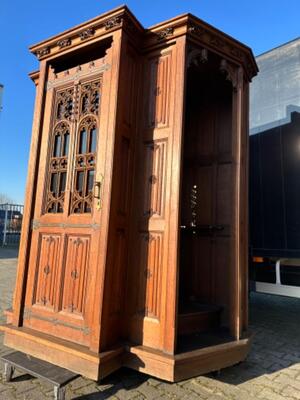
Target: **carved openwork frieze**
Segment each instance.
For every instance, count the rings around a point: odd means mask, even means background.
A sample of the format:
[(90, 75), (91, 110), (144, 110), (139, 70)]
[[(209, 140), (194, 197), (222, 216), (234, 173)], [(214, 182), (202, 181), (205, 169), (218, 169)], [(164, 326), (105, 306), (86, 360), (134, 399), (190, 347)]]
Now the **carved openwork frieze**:
[(57, 45), (58, 45), (60, 49), (70, 46), (71, 44), (72, 43), (70, 38), (65, 38), (67, 39), (64, 39), (57, 41)]
[(81, 32), (80, 32), (79, 36), (81, 40), (85, 40), (91, 37), (95, 34), (95, 30), (92, 26), (91, 28), (86, 29)]
[(109, 30), (115, 28), (115, 27), (119, 27), (122, 23), (123, 19), (121, 16), (117, 16), (105, 21), (104, 27), (105, 25), (105, 30)]

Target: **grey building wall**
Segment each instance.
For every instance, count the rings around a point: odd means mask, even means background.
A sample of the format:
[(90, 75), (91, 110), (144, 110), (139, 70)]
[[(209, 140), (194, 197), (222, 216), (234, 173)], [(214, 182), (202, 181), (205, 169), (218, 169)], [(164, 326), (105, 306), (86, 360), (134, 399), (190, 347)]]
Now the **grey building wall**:
[(291, 112), (296, 111), (300, 112), (300, 37), (292, 41), (256, 57), (256, 59), (259, 69), (259, 73), (253, 80), (250, 87), (250, 134), (255, 134), (277, 126), (291, 122)]

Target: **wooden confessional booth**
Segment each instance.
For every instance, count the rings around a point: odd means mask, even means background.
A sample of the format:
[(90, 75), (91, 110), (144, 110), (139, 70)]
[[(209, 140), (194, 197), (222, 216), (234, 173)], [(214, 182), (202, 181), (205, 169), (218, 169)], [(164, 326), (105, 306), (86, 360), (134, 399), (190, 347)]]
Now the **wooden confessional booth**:
[(249, 349), (251, 337), (247, 331), (247, 156), (248, 134), (248, 86), (257, 69), (251, 50), (247, 47), (190, 14), (180, 16), (147, 29), (143, 28), (127, 8), (123, 6), (31, 47), (40, 62), (39, 70), (30, 75), (36, 86), (36, 98), (18, 271), (12, 310), (7, 311), (7, 324), (2, 326), (6, 345), (96, 380), (100, 379), (124, 365), (169, 381), (176, 381), (229, 366), (244, 359)]

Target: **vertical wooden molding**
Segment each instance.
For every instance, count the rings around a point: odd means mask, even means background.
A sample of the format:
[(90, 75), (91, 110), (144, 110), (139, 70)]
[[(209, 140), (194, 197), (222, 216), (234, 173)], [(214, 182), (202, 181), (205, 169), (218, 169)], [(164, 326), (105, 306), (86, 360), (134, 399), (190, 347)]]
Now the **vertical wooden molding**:
[(234, 119), (233, 124), (234, 129), (233, 142), (233, 151), (235, 162), (234, 202), (235, 206), (234, 212), (233, 235), (232, 268), (232, 286), (231, 291), (232, 295), (231, 302), (231, 332), (235, 339), (239, 340), (241, 336), (242, 317), (241, 312), (242, 290), (242, 261), (241, 252), (242, 250), (240, 242), (241, 234), (241, 214), (243, 213), (241, 199), (241, 190), (245, 189), (241, 186), (241, 172), (242, 150), (243, 120), (243, 98), (244, 82), (243, 71), (241, 67), (236, 70), (237, 76), (237, 85), (235, 93), (234, 91), (233, 112)]
[(179, 266), (179, 234), (178, 229), (179, 225), (180, 183), (181, 168), (182, 148), (182, 140), (184, 121), (184, 106), (186, 70), (186, 37), (179, 37), (176, 42), (176, 58), (175, 85), (175, 92), (174, 94), (175, 102), (173, 118), (172, 139), (172, 151), (169, 153), (172, 154), (171, 167), (171, 186), (169, 204), (168, 238), (169, 246), (168, 248), (167, 277), (165, 289), (166, 294), (165, 315), (163, 334), (163, 345), (164, 351), (171, 354), (175, 354), (177, 329), (176, 330), (177, 320), (177, 301)]
[[(112, 47), (109, 49), (111, 69), (104, 74), (103, 79), (103, 102), (106, 110), (102, 110), (102, 122), (100, 125), (99, 137), (98, 141), (102, 143), (102, 148), (98, 156), (98, 160), (103, 160), (102, 164), (97, 166), (98, 174), (100, 170), (104, 177), (101, 217), (100, 225), (101, 229), (97, 257), (97, 263), (98, 267), (95, 276), (95, 282), (94, 293), (100, 293), (102, 294), (95, 298), (93, 309), (92, 322), (93, 330), (91, 335), (90, 350), (96, 352), (100, 352), (102, 330), (105, 328), (101, 326), (103, 315), (104, 286), (106, 272), (107, 250), (107, 245), (110, 225), (109, 221), (111, 208), (111, 195), (115, 141), (116, 130), (117, 108), (119, 90), (120, 68), (120, 61), (123, 38), (121, 30), (116, 30), (113, 35), (113, 40)], [(105, 136), (106, 139), (102, 141)]]
[(243, 206), (244, 214), (244, 218), (242, 227), (243, 231), (244, 238), (243, 245), (243, 252), (242, 262), (244, 263), (243, 270), (244, 287), (243, 288), (243, 295), (242, 314), (244, 318), (242, 326), (242, 330), (247, 331), (248, 329), (249, 316), (248, 307), (248, 296), (249, 274), (248, 267), (249, 269), (248, 250), (248, 240), (249, 232), (248, 228), (249, 222), (249, 207), (248, 203), (249, 195), (249, 150), (249, 82), (245, 83), (244, 98), (244, 110), (243, 121), (244, 125), (243, 129), (244, 135), (243, 167), (243, 186), (242, 190), (243, 194), (241, 193), (244, 204)]
[(25, 195), (24, 214), (22, 224), (17, 272), (16, 283), (13, 301), (13, 325), (20, 326), (22, 321), (22, 310), (25, 299), (25, 292), (27, 280), (26, 273), (28, 267), (29, 251), (30, 249), (31, 223), (34, 211), (35, 199), (35, 182), (39, 170), (37, 166), (39, 159), (39, 145), (43, 123), (43, 107), (45, 96), (45, 86), (47, 74), (47, 66), (46, 61), (41, 61), (40, 68), (39, 82), (37, 86), (34, 110), (34, 115), (32, 129), (32, 135), (28, 165), (28, 174)]

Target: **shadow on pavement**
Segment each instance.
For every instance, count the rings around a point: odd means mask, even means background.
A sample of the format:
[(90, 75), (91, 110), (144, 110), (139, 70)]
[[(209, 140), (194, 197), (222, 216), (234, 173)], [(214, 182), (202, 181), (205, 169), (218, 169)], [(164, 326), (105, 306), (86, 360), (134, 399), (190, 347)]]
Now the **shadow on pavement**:
[(18, 247), (1, 247), (0, 245), (0, 260), (3, 259), (9, 259), (16, 258), (18, 257), (18, 253), (19, 249)]

